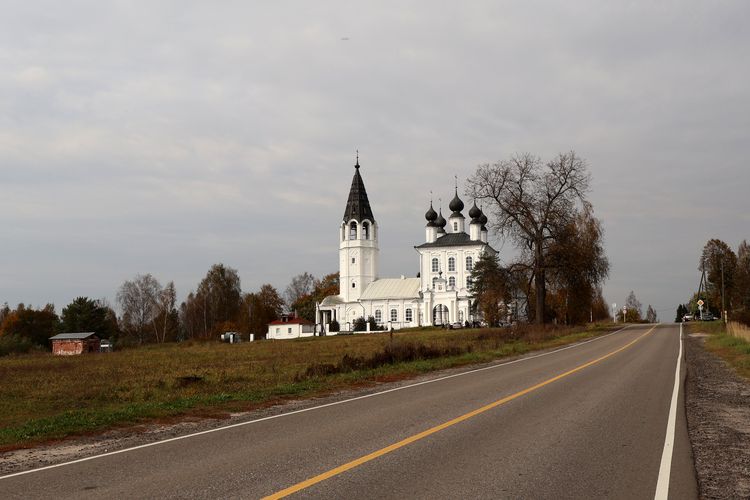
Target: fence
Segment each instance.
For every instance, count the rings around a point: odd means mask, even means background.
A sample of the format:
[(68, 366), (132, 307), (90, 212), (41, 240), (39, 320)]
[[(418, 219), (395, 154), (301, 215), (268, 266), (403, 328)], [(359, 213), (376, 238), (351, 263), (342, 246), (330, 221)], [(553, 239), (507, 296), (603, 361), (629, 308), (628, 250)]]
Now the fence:
[(735, 337), (743, 339), (746, 341), (750, 342), (750, 327), (738, 322), (730, 321), (727, 325), (727, 329), (729, 334)]

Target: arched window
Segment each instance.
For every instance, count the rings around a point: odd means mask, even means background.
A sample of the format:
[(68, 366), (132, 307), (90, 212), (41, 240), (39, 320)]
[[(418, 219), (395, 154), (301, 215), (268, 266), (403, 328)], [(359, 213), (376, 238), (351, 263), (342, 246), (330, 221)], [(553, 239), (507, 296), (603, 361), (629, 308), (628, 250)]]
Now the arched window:
[(405, 322), (407, 322), (409, 323), (413, 321), (413, 313), (411, 308), (407, 308), (405, 311)]
[(438, 258), (432, 258), (431, 265), (431, 269), (433, 273), (439, 272), (439, 262)]
[(448, 271), (451, 272), (455, 272), (456, 268), (455, 263), (455, 258), (453, 257), (449, 257), (448, 262)]
[(354, 282), (352, 282), (352, 287), (353, 289), (356, 288), (356, 283)]
[(390, 311), (390, 321), (393, 322), (397, 322), (398, 320), (398, 313), (397, 309), (393, 308)]
[(467, 256), (466, 259), (466, 270), (468, 271), (472, 271), (473, 269), (473, 260), (471, 256)]
[(450, 276), (449, 279), (448, 283), (450, 287), (455, 287), (456, 284), (456, 280), (454, 276)]
[(436, 287), (436, 283), (438, 278), (437, 277), (433, 277), (432, 280), (432, 289), (434, 290)]
[(458, 232), (458, 224), (457, 222), (453, 222), (453, 231), (454, 233)]
[(370, 224), (367, 222), (362, 222), (363, 239), (368, 240), (370, 239), (369, 234)]
[(467, 288), (471, 288), (473, 284), (473, 280), (470, 276), (468, 279), (467, 277)]
[(350, 225), (350, 234), (349, 239), (352, 240), (356, 240), (357, 238), (357, 225), (356, 221), (352, 221)]
[(376, 323), (381, 323), (382, 321), (382, 312), (380, 309), (376, 309), (375, 312), (374, 316)]

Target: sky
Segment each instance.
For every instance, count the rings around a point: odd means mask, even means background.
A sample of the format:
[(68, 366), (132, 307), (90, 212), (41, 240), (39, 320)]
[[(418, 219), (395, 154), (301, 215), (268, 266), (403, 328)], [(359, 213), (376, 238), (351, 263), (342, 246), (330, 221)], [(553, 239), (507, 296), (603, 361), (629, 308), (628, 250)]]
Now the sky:
[[(414, 276), (419, 268), (414, 246), (424, 242), (424, 217), (431, 195), (446, 208), (458, 175), (460, 191), (476, 167), (528, 151), (546, 160), (571, 149), (586, 160), (593, 178), (589, 198), (603, 224), (611, 272), (603, 291), (608, 302), (621, 306), (630, 290), (668, 321), (698, 287), (698, 257), (708, 238), (720, 238), (734, 248), (750, 234), (749, 159), (750, 155), (750, 3), (745, 1), (487, 2), (386, 1), (382, 2), (188, 2), (4, 1), (0, 29), (0, 303), (55, 304), (58, 310), (80, 295), (114, 302), (119, 285), (138, 274), (151, 273), (163, 283), (174, 280), (180, 299), (196, 287), (214, 262), (237, 268), (245, 292), (270, 282), (282, 292), (293, 276), (306, 271), (319, 277), (338, 269), (338, 232), (359, 149), (361, 170), (379, 228), (381, 277)], [(506, 262), (516, 253), (512, 242), (493, 239)]]

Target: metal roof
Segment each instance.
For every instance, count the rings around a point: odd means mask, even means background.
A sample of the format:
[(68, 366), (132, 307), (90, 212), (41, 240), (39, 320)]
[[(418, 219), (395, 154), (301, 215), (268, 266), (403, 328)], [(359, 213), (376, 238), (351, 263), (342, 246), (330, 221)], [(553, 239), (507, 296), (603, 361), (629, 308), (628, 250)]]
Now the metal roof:
[(487, 244), (480, 240), (472, 240), (468, 234), (464, 232), (458, 233), (448, 233), (438, 238), (435, 242), (422, 244), (415, 247), (416, 248), (450, 247), (451, 246), (490, 246)]
[(392, 279), (380, 279), (373, 282), (367, 287), (361, 296), (361, 300), (398, 299), (415, 299), (419, 298), (420, 278), (398, 278)]
[(320, 306), (332, 306), (344, 303), (343, 299), (338, 295), (333, 295), (331, 296), (325, 297), (321, 303), (320, 302)]
[(82, 333), (62, 333), (49, 338), (49, 340), (83, 340), (96, 335), (96, 332), (84, 332)]

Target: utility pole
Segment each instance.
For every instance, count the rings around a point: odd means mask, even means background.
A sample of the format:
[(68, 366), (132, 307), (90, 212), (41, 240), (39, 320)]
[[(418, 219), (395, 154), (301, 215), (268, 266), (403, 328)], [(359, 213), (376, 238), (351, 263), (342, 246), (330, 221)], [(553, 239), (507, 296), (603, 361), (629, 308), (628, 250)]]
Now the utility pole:
[(724, 273), (724, 260), (722, 255), (721, 264), (721, 269), (722, 291), (722, 309), (721, 313), (725, 323), (726, 323), (727, 319), (726, 317), (727, 315), (725, 303), (725, 296)]

